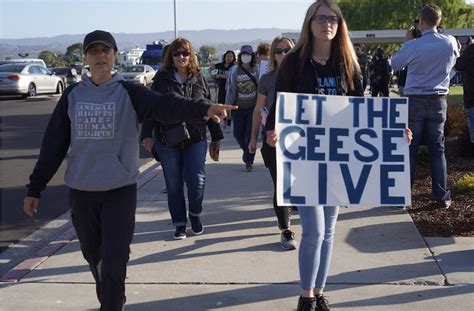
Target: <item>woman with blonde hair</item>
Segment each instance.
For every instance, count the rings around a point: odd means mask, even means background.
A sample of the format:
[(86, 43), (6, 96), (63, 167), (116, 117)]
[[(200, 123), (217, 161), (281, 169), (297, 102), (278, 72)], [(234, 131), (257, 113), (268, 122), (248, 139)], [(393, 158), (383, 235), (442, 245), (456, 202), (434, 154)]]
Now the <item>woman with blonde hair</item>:
[[(266, 117), (275, 100), (275, 87), (277, 71), (286, 54), (294, 47), (294, 43), (290, 38), (284, 37), (276, 37), (273, 41), (270, 48), (269, 68), (269, 72), (265, 74), (261, 77), (259, 82), (256, 106), (253, 112), (251, 138), (248, 146), (249, 152), (255, 154), (257, 147), (257, 139), (258, 133), (262, 125), (265, 126)], [(270, 147), (265, 140), (265, 134), (266, 130), (264, 127), (263, 132), (263, 144), (261, 150), (265, 165), (268, 169), (272, 178), (274, 186), (273, 205), (278, 221), (278, 226), (281, 231), (280, 240), (282, 249), (291, 250), (295, 249), (297, 245), (294, 234), (290, 229), (290, 207), (277, 205), (276, 198), (276, 157), (275, 148)]]
[[(198, 121), (172, 124), (162, 123), (150, 120), (144, 122), (142, 132), (142, 140), (144, 147), (150, 151), (154, 148), (159, 157), (166, 183), (168, 200), (168, 206), (172, 221), (176, 229), (173, 237), (177, 240), (187, 238), (186, 227), (189, 218), (191, 225), (191, 230), (194, 235), (203, 234), (203, 226), (201, 221), (202, 205), (204, 193), (205, 177), (205, 163), (207, 147), (206, 126), (210, 132), (212, 141), (209, 149), (211, 158), (217, 161), (220, 147), (220, 140), (224, 137), (220, 125), (211, 119), (206, 121), (202, 119)], [(194, 51), (190, 41), (183, 38), (177, 38), (170, 44), (159, 72), (155, 76), (152, 89), (160, 93), (174, 93), (186, 98), (199, 99), (205, 98), (210, 100), (210, 94), (206, 80), (199, 70)], [(187, 132), (187, 137), (179, 141), (173, 141), (176, 133), (184, 133)], [(184, 190), (184, 183), (186, 183), (188, 202), (188, 209), (186, 209)]]
[[(295, 46), (285, 58), (282, 63), (277, 74), (276, 91), (283, 92), (341, 95), (363, 96), (362, 83), (362, 78), (354, 49), (350, 39), (347, 26), (340, 9), (334, 1), (328, 0), (318, 0), (308, 8), (299, 39)], [(322, 295), (328, 274), (332, 252), (336, 221), (340, 206), (303, 206), (298, 208), (302, 226), (301, 244), (299, 250), (299, 264), (301, 293), (297, 310), (329, 310), (327, 299)], [(274, 147), (279, 136), (274, 131), (275, 123), (275, 105), (273, 105), (267, 121), (267, 143)]]

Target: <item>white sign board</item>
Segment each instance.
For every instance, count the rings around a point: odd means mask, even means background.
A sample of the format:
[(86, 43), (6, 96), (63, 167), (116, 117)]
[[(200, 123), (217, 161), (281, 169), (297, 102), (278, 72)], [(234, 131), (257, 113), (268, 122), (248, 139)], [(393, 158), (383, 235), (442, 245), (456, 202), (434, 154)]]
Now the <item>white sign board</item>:
[(318, 205), (369, 206), (396, 205), (411, 205), (409, 157), (409, 147), (405, 132), (408, 122), (408, 98), (354, 97), (288, 93), (277, 93), (275, 129), (279, 136), (276, 150), (277, 154), (277, 201), (279, 205), (312, 206)]

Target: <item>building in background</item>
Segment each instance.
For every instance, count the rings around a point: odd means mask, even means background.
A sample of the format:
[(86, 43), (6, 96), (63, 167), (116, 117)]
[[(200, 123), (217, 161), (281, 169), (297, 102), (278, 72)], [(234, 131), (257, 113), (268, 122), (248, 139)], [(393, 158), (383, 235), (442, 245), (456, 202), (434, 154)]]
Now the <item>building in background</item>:
[(137, 46), (129, 51), (130, 52), (122, 51), (118, 53), (117, 62), (121, 67), (135, 65), (140, 63), (140, 59), (145, 49), (141, 48)]

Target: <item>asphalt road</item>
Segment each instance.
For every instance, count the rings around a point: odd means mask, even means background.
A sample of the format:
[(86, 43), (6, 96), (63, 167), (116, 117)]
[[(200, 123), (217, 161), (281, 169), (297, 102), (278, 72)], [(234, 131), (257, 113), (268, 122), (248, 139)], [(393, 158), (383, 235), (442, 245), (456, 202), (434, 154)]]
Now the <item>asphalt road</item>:
[[(9, 245), (27, 236), (48, 222), (54, 219), (69, 209), (67, 197), (67, 189), (64, 182), (65, 161), (61, 166), (56, 174), (43, 192), (38, 213), (35, 217), (31, 218), (22, 213), (22, 203), (26, 190), (25, 186), (36, 162), (44, 133), (51, 114), (59, 98), (55, 96), (47, 96), (42, 100), (33, 101), (7, 97), (0, 97), (0, 122), (1, 126), (0, 171), (1, 203), (0, 253)], [(149, 153), (142, 148), (140, 153), (141, 165), (151, 160)]]

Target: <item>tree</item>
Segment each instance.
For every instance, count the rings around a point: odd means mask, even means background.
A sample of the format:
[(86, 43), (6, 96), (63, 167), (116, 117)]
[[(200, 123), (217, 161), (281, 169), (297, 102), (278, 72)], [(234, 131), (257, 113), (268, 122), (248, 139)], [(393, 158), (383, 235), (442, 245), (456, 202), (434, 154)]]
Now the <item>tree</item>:
[(52, 52), (47, 50), (39, 53), (38, 58), (43, 59), (46, 64), (49, 67), (61, 67), (65, 65), (63, 60), (62, 59), (62, 54), (59, 52)]
[(82, 54), (83, 48), (83, 44), (81, 43), (76, 43), (72, 45), (68, 47), (67, 46), (65, 57), (64, 55), (64, 60), (69, 63), (80, 62), (84, 61), (83, 60), (83, 52)]
[[(408, 29), (418, 17), (420, 8), (427, 0), (393, 0), (389, 1), (381, 0), (347, 0), (338, 2), (348, 24), (349, 30), (369, 30), (398, 29)], [(464, 0), (431, 0), (430, 3), (438, 5), (442, 11), (441, 27), (446, 28), (474, 28), (474, 5), (467, 5)], [(387, 53), (391, 53), (399, 49), (399, 44), (391, 44), (385, 47)], [(376, 48), (378, 46), (367, 46), (367, 50)]]
[(200, 47), (199, 52), (199, 57), (200, 61), (204, 64), (207, 64), (215, 60), (217, 51), (215, 47), (210, 46), (206, 45), (204, 45)]
[[(422, 0), (393, 0), (389, 1), (379, 0), (346, 0), (339, 3), (350, 30), (365, 30), (372, 29), (376, 30), (387, 29), (406, 29), (412, 24), (414, 19), (418, 17), (419, 10), (426, 1)], [(474, 6), (466, 4), (464, 0), (433, 0), (429, 2), (438, 5), (442, 10), (443, 16), (441, 26), (445, 28), (474, 28)]]

